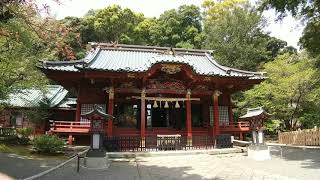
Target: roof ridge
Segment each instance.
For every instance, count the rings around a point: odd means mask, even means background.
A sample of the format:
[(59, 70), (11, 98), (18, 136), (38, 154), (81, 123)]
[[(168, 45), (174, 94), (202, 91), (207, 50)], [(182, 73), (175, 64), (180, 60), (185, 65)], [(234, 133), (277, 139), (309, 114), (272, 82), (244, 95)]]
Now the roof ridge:
[(89, 44), (93, 47), (98, 47), (104, 49), (123, 49), (121, 48), (128, 49), (134, 49), (137, 51), (141, 50), (144, 51), (166, 51), (170, 50), (182, 52), (197, 53), (212, 53), (212, 51), (211, 50), (197, 49), (180, 48), (172, 47), (166, 47), (142, 45), (133, 45), (125, 44), (107, 43), (89, 42)]
[(250, 71), (237, 69), (235, 68), (228, 67), (229, 69), (235, 71), (243, 73), (249, 73), (253, 74), (251, 73), (256, 74), (262, 75), (267, 72)]
[(80, 60), (63, 61), (42, 61), (43, 63), (43, 65), (63, 65), (70, 64), (70, 65), (74, 64), (83, 63), (84, 61), (84, 59), (80, 59)]

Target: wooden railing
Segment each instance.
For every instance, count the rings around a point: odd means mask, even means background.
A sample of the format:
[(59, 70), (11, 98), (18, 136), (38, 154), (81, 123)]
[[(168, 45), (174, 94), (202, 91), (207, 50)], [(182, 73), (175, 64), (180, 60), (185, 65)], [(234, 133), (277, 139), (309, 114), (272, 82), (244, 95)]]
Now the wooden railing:
[(89, 131), (90, 126), (90, 122), (86, 122), (68, 121), (56, 121), (50, 120), (50, 131), (53, 132), (66, 133), (70, 132), (79, 133), (88, 133)]
[(238, 122), (233, 122), (233, 123), (231, 122), (227, 125), (220, 125), (219, 127), (221, 131), (230, 132), (236, 132), (245, 131), (249, 131), (250, 127), (250, 126), (249, 122), (245, 121), (242, 121)]
[[(56, 121), (50, 120), (50, 132), (57, 133), (66, 133), (68, 132), (73, 133), (71, 132), (78, 133), (88, 133), (89, 131), (90, 126), (90, 122), (86, 122), (66, 121)], [(249, 131), (249, 122), (243, 121), (245, 122), (240, 122), (230, 123), (227, 125), (220, 125), (220, 131), (223, 132), (245, 132)], [(147, 135), (168, 134), (184, 134), (186, 133), (182, 130), (178, 130), (165, 128), (155, 128), (151, 129), (147, 129)], [(114, 131), (114, 135), (138, 135), (140, 130), (136, 129), (135, 129), (115, 128)], [(207, 129), (195, 128), (193, 130), (194, 135), (204, 135), (207, 133)]]

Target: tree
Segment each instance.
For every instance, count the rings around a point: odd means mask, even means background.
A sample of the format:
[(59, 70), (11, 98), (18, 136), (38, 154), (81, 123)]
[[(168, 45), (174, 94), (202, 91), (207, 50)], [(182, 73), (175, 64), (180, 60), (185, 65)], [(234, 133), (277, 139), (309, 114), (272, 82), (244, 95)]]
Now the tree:
[(140, 22), (134, 29), (134, 38), (136, 43), (142, 45), (157, 45), (157, 39), (159, 35), (160, 33), (161, 35), (160, 29), (158, 29), (158, 26), (156, 18), (147, 18)]
[(306, 26), (303, 32), (303, 36), (300, 38), (300, 42), (302, 46), (303, 47), (307, 50), (309, 51), (312, 56), (317, 57), (318, 61), (320, 61), (319, 58), (320, 60), (320, 17), (315, 17), (317, 18), (310, 18), (306, 25)]
[(202, 20), (200, 8), (191, 4), (190, 6), (184, 5), (176, 9), (169, 10), (161, 14), (159, 18), (145, 18), (142, 14), (136, 13), (128, 9), (123, 9), (119, 6), (114, 5), (100, 10), (90, 10), (83, 18), (67, 17), (60, 21), (66, 28), (68, 32), (68, 36), (60, 43), (68, 45), (74, 50), (77, 58), (82, 57), (78, 54), (83, 55), (85, 45), (89, 42), (97, 41), (98, 42), (115, 42), (129, 44), (165, 46), (173, 47), (196, 48), (201, 48), (203, 44), (205, 36), (202, 30)]
[[(94, 20), (88, 21), (93, 23), (94, 32), (96, 35), (96, 41), (101, 42), (106, 42), (117, 41), (121, 43), (125, 43), (132, 44), (134, 41), (133, 37), (134, 27), (138, 25), (144, 18), (143, 14), (134, 13), (134, 12), (127, 8), (123, 9), (120, 6), (115, 5), (96, 11), (94, 16)], [(90, 15), (89, 18), (93, 18)]]
[(158, 30), (157, 31), (153, 30), (152, 32), (156, 32), (155, 34), (157, 35), (155, 45), (164, 46), (174, 47), (193, 48), (201, 48), (203, 43), (204, 37), (202, 30), (201, 19), (202, 21), (201, 13), (199, 7), (192, 5), (188, 6), (186, 5), (182, 5), (177, 9), (173, 9), (166, 11), (161, 15), (157, 21), (158, 26), (154, 27)]
[(4, 34), (0, 36), (0, 100), (6, 99), (8, 94), (13, 93), (20, 89), (37, 86), (40, 87), (47, 81), (42, 74), (38, 70), (35, 65), (44, 55), (45, 49), (41, 41), (34, 32), (30, 31), (29, 26), (22, 20), (18, 18), (12, 18), (4, 22), (0, 22), (0, 27), (4, 33)]
[(260, 10), (266, 10), (271, 8), (275, 8), (279, 13), (279, 20), (286, 16), (289, 11), (294, 17), (299, 18), (306, 22), (306, 26), (300, 39), (300, 44), (311, 53), (314, 57), (320, 57), (320, 52), (319, 45), (320, 36), (319, 32), (320, 26), (320, 4), (318, 0), (305, 1), (301, 0), (296, 1), (278, 0), (262, 0), (260, 4)]
[[(68, 33), (61, 39), (62, 43), (67, 45), (72, 49), (74, 53), (75, 59), (79, 59), (84, 58), (85, 54), (85, 45), (83, 45), (81, 37), (81, 32), (84, 28), (83, 23), (81, 18), (73, 17), (65, 17), (64, 19), (59, 22), (59, 24), (61, 24)], [(58, 54), (58, 59), (63, 58), (64, 54), (63, 53), (59, 53), (61, 54)]]
[(222, 64), (228, 66), (248, 70), (257, 70), (264, 63), (272, 60), (286, 48), (287, 44), (285, 41), (269, 36), (269, 34), (263, 31), (263, 30), (266, 25), (266, 21), (260, 12), (259, 12), (246, 1), (242, 0), (228, 0), (216, 3), (210, 0), (204, 1), (205, 13), (205, 18), (204, 22), (206, 37), (205, 48), (214, 50), (214, 57)]
[[(64, 38), (60, 36), (66, 35), (68, 33), (60, 33), (65, 31), (56, 22), (49, 18), (42, 19), (38, 14), (39, 8), (34, 1), (12, 1), (1, 2), (0, 15), (1, 20), (0, 23), (0, 100), (5, 100), (8, 96), (10, 94), (26, 88), (36, 87), (40, 88), (47, 84), (47, 80), (43, 74), (36, 68), (37, 61), (50, 57), (56, 57), (57, 52), (64, 50), (69, 50), (67, 45), (59, 44), (59, 40)], [(72, 55), (72, 52), (65, 52), (65, 56)]]
[(249, 70), (255, 70), (257, 66), (261, 63), (269, 60), (268, 53), (266, 48), (268, 45), (269, 36), (262, 31), (266, 24), (261, 14), (247, 3), (231, 0), (227, 0), (222, 2), (216, 3), (206, 1), (205, 6), (205, 19), (204, 24), (207, 37), (206, 42), (206, 48), (214, 50), (214, 56), (221, 64), (232, 67)]
[(269, 53), (270, 51), (269, 57), (270, 55), (273, 59), (274, 58), (287, 46), (287, 42), (276, 38), (274, 37), (269, 37), (269, 40), (267, 42), (266, 48)]
[[(318, 111), (315, 111), (316, 107), (319, 108), (319, 104), (316, 99), (319, 98), (319, 82), (318, 73), (314, 65), (314, 62), (303, 53), (301, 54), (284, 54), (279, 56), (273, 61), (269, 62), (264, 65), (264, 71), (268, 73), (269, 78), (259, 85), (244, 93), (245, 100), (240, 103), (240, 107), (251, 107), (264, 106), (265, 109), (273, 115), (273, 120), (278, 120), (281, 122), (283, 129), (289, 130), (290, 129), (297, 129), (298, 125), (308, 127), (305, 122), (313, 117), (317, 117), (320, 115)], [(320, 124), (319, 119), (315, 124)]]
[(286, 13), (289, 12), (294, 16), (303, 16), (306, 18), (314, 17), (319, 16), (320, 9), (320, 5), (319, 1), (315, 0), (306, 1), (302, 0), (293, 1), (281, 0), (262, 0), (260, 4), (260, 8), (262, 9), (266, 9), (275, 8), (279, 13), (280, 11), (280, 16), (279, 18), (286, 16)]

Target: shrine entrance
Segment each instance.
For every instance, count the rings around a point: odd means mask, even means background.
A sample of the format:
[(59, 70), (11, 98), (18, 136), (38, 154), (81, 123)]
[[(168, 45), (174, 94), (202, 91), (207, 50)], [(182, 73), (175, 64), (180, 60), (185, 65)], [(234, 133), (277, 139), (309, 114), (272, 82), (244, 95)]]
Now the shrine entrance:
[[(148, 124), (148, 127), (169, 127), (179, 129), (180, 129), (186, 126), (185, 125), (186, 113), (185, 108), (152, 108), (151, 111), (151, 124)], [(149, 120), (148, 118), (147, 121)]]

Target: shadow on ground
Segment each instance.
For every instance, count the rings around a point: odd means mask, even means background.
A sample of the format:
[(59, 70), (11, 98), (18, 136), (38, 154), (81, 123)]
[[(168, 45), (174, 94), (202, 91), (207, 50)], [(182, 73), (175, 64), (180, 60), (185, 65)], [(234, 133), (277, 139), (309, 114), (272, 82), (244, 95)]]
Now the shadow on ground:
[(189, 166), (177, 167), (171, 167), (169, 168), (161, 165), (157, 166), (153, 165), (142, 165), (139, 163), (143, 161), (119, 162), (112, 162), (109, 169), (99, 170), (91, 170), (81, 167), (79, 173), (76, 172), (76, 161), (73, 161), (66, 166), (46, 175), (40, 178), (43, 180), (55, 180), (59, 179), (78, 180), (86, 179), (103, 180), (226, 180), (221, 178), (207, 178), (197, 174), (190, 174), (187, 172), (193, 169)]
[(16, 155), (14, 154), (0, 153), (0, 173), (4, 174), (17, 179), (25, 178), (41, 172), (51, 168), (55, 166), (64, 161), (65, 160), (59, 159), (48, 159), (44, 160), (34, 159), (29, 157)]
[[(301, 161), (301, 166), (302, 168), (319, 169), (320, 167), (320, 149), (293, 148), (289, 147), (282, 147), (282, 159), (286, 160), (287, 161)], [(271, 154), (280, 158), (281, 158), (281, 154), (280, 147), (271, 147)]]

